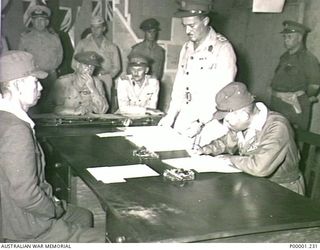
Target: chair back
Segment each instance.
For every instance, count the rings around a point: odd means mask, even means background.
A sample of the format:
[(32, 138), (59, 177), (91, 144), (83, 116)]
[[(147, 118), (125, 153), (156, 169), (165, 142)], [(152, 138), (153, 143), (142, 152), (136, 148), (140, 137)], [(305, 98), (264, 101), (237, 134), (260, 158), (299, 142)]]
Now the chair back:
[(320, 200), (320, 135), (307, 131), (299, 129), (296, 129), (296, 137), (300, 151), (301, 157), (300, 164), (300, 168), (304, 176), (306, 185), (306, 196), (307, 196), (313, 199)]

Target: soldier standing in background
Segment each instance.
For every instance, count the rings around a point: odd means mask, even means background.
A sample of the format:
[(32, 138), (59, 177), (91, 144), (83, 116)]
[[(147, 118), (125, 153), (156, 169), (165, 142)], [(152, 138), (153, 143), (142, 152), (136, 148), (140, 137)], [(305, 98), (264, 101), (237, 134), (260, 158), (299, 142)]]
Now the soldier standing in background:
[(272, 90), (271, 105), (271, 109), (281, 113), (295, 126), (305, 130), (309, 130), (311, 118), (312, 103), (316, 101), (320, 83), (320, 69), (318, 59), (311, 53), (307, 49), (305, 45), (305, 39), (310, 29), (302, 24), (292, 21), (283, 21), (284, 28), (282, 32), (284, 39), (284, 44), (287, 50), (280, 58), (280, 62), (275, 72), (271, 85)]
[[(119, 52), (117, 46), (106, 38), (104, 34), (107, 30), (107, 27), (104, 18), (100, 16), (93, 16), (91, 19), (91, 33), (84, 39), (80, 40), (74, 51), (74, 56), (80, 52), (91, 51), (95, 52), (103, 58), (103, 61), (100, 68), (97, 69), (97, 76), (103, 81), (106, 95), (108, 102), (110, 105), (115, 102), (114, 99), (115, 98), (112, 94), (113, 79), (119, 72), (121, 68)], [(76, 70), (76, 61), (73, 57), (72, 64), (72, 68)], [(109, 109), (112, 113), (115, 109), (111, 106), (111, 109)]]
[(160, 23), (154, 18), (144, 20), (139, 27), (145, 32), (145, 36), (143, 41), (133, 46), (131, 53), (136, 53), (146, 56), (150, 61), (150, 70), (149, 74), (154, 76), (160, 81), (162, 77), (164, 68), (165, 58), (165, 51), (162, 47), (157, 44), (157, 39), (160, 28)]
[(61, 63), (63, 58), (63, 50), (59, 36), (51, 29), (49, 27), (49, 19), (51, 15), (51, 10), (47, 7), (43, 5), (35, 5), (30, 8), (28, 14), (31, 18), (32, 26), (29, 30), (21, 34), (19, 45), (19, 49), (31, 53), (34, 57), (36, 65), (42, 70), (48, 73), (48, 77), (41, 81), (43, 87), (42, 96), (36, 107), (36, 109), (31, 112), (38, 113), (47, 113), (52, 111), (53, 106), (51, 100), (51, 94), (52, 86), (57, 78), (57, 69)]

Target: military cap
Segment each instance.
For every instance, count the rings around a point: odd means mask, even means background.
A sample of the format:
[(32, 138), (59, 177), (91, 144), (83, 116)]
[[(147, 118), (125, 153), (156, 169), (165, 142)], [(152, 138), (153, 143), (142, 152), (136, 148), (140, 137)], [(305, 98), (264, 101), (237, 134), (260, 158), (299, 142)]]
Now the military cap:
[(217, 111), (214, 115), (214, 119), (222, 120), (228, 113), (242, 108), (245, 107), (254, 102), (254, 98), (252, 94), (248, 91), (246, 85), (240, 82), (232, 82), (220, 90), (217, 94), (215, 99)]
[(287, 20), (283, 22), (284, 29), (280, 32), (283, 33), (295, 33), (297, 32), (303, 34), (307, 33), (311, 31), (311, 29), (304, 25), (297, 22)]
[(4, 53), (0, 56), (0, 67), (1, 71), (0, 78), (0, 82), (5, 82), (25, 77), (30, 76), (34, 76), (40, 79), (46, 78), (48, 74), (45, 72), (38, 69), (35, 64), (33, 55), (27, 52), (23, 51), (12, 50)]
[(43, 5), (35, 5), (31, 7), (30, 8), (28, 11), (28, 15), (33, 18), (38, 17), (45, 17), (49, 18), (51, 15), (51, 11), (47, 6)]
[(103, 24), (105, 23), (105, 19), (101, 16), (99, 15), (97, 16), (92, 16), (91, 20), (90, 24), (91, 22), (91, 25), (98, 25)]
[(86, 52), (81, 52), (77, 53), (74, 57), (77, 61), (83, 64), (96, 66), (99, 67), (103, 60), (103, 58), (95, 52), (93, 51), (84, 51)]
[(212, 0), (180, 0), (180, 8), (175, 12), (174, 16), (177, 17), (187, 17), (194, 16), (205, 15), (209, 13), (211, 11), (212, 7)]
[(151, 30), (154, 29), (159, 31), (160, 29), (160, 24), (157, 20), (153, 18), (151, 18), (144, 20), (140, 25), (140, 29), (144, 30), (145, 31)]
[(148, 58), (145, 56), (139, 53), (130, 53), (128, 56), (128, 66), (143, 66), (148, 67), (149, 63), (149, 58)]

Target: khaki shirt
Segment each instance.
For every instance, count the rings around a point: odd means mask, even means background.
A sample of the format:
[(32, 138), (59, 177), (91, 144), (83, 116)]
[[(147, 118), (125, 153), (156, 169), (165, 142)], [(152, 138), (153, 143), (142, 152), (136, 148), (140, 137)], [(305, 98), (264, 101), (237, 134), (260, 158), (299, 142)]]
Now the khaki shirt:
[[(121, 68), (120, 63), (120, 58), (118, 49), (116, 45), (110, 41), (105, 37), (104, 37), (100, 47), (97, 45), (92, 36), (90, 33), (87, 37), (79, 41), (79, 42), (75, 49), (74, 54), (75, 55), (80, 52), (89, 51), (93, 51), (100, 55), (104, 59), (101, 66), (99, 73), (104, 75), (105, 74), (109, 74), (113, 78), (118, 74)], [(72, 64), (72, 68), (75, 69), (76, 62), (74, 58), (73, 57)]]
[(89, 90), (87, 86), (79, 86), (76, 81), (76, 75), (73, 73), (61, 77), (56, 81), (55, 85), (54, 94), (56, 106), (54, 111), (59, 114), (72, 115), (82, 115), (92, 113), (102, 114), (107, 112), (109, 106), (104, 94), (104, 89), (101, 81), (97, 78), (93, 76), (94, 83), (97, 91), (93, 93)]
[(153, 75), (159, 80), (161, 80), (163, 74), (165, 59), (165, 51), (162, 47), (155, 43), (153, 47), (149, 47), (146, 41), (137, 44), (132, 47), (132, 52), (130, 53), (138, 53), (143, 55), (152, 60), (149, 74)]
[(287, 51), (280, 57), (280, 61), (275, 72), (271, 85), (273, 90), (281, 92), (285, 92), (308, 91), (308, 85), (320, 85), (320, 68), (318, 59), (305, 48), (300, 48), (297, 52), (291, 55)]
[(145, 76), (145, 80), (141, 87), (133, 81), (131, 75), (126, 75), (121, 77), (117, 81), (117, 94), (118, 98), (119, 112), (125, 114), (145, 114), (147, 108), (156, 109), (157, 107), (159, 88), (159, 81), (155, 77), (148, 75)]
[(35, 64), (39, 66), (40, 69), (45, 71), (49, 73), (54, 71), (58, 68), (62, 61), (63, 57), (63, 50), (59, 36), (55, 33), (47, 30), (40, 32), (33, 29), (32, 30), (22, 33), (20, 39), (19, 46), (19, 50), (27, 51), (33, 55), (35, 60)]
[[(300, 155), (294, 139), (294, 133), (287, 119), (278, 113), (267, 110), (266, 106), (258, 106), (260, 111), (259, 116), (262, 110), (266, 110), (264, 117), (260, 117), (260, 125), (247, 130), (245, 135), (239, 136), (240, 132), (237, 133), (231, 130), (224, 136), (201, 148), (205, 154), (219, 155), (227, 152), (230, 156), (225, 155), (232, 163), (235, 167), (251, 175), (268, 178), (272, 181), (280, 184), (285, 183), (289, 183), (298, 180), (300, 175), (299, 164)], [(238, 151), (240, 155), (232, 155)]]
[(189, 41), (184, 44), (181, 50), (180, 55), (178, 68), (172, 92), (170, 105), (167, 116), (172, 118), (176, 117), (174, 128), (183, 134), (189, 127), (191, 123), (198, 120), (203, 123), (205, 123), (212, 119), (212, 115), (216, 110), (215, 97), (218, 91), (234, 80), (237, 71), (236, 62), (236, 57), (234, 52), (232, 46), (227, 39), (210, 28), (208, 35), (199, 47), (194, 50), (193, 42)]

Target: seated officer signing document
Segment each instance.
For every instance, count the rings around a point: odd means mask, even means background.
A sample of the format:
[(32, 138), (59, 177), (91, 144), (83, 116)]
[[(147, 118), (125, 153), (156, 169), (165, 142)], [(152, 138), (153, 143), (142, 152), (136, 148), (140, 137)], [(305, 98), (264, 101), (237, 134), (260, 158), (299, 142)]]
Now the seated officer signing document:
[(276, 183), (302, 195), (304, 194), (304, 181), (298, 167), (299, 159), (299, 153), (295, 143), (293, 131), (287, 119), (279, 113), (271, 111), (261, 102), (254, 103), (254, 98), (248, 91), (245, 85), (239, 82), (232, 82), (218, 92), (216, 96), (217, 112), (213, 115), (217, 120), (223, 120), (224, 125), (229, 128), (229, 132), (225, 135), (198, 149), (198, 153), (215, 155), (224, 154), (221, 158), (233, 166), (249, 174), (260, 177), (265, 177)]
[(46, 77), (47, 73), (36, 68), (34, 64), (34, 58), (30, 53), (21, 51), (8, 51), (0, 56), (0, 91), (1, 95), (0, 102), (0, 180), (1, 213), (0, 224), (2, 228), (2, 238), (7, 242), (105, 242), (104, 233), (93, 230), (93, 215), (89, 210), (69, 204), (53, 196), (52, 187), (45, 179), (45, 165), (43, 152), (36, 139), (33, 122), (26, 112), (39, 101), (42, 86), (38, 80)]

